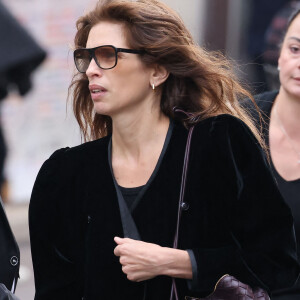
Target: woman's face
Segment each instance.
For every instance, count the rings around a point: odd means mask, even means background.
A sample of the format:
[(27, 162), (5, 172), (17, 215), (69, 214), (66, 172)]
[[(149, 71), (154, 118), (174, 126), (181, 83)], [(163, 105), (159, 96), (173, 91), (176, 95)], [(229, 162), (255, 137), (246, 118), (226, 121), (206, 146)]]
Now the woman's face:
[[(142, 62), (137, 54), (127, 53), (118, 53), (118, 61), (116, 66), (112, 69), (104, 70), (98, 67), (93, 58), (86, 72), (89, 82), (89, 86), (95, 110), (98, 114), (108, 115), (112, 117), (117, 114), (129, 112), (137, 108), (154, 95), (151, 86), (151, 75), (152, 69), (145, 66)], [(104, 45), (112, 45), (118, 48), (130, 48), (125, 37), (123, 25), (110, 22), (101, 22), (91, 28), (87, 42), (86, 47), (91, 48)]]
[(280, 77), (281, 87), (288, 95), (292, 97), (296, 97), (300, 99), (300, 14), (294, 20), (290, 26), (285, 36), (282, 47), (278, 63), (280, 70), (279, 75)]

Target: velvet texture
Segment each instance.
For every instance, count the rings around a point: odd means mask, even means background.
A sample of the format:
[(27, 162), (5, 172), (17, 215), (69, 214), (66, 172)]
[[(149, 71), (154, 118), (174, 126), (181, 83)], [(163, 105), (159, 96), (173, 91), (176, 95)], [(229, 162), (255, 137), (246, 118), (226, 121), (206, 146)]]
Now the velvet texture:
[[(210, 293), (219, 278), (227, 273), (250, 285), (263, 287), (269, 291), (292, 285), (297, 278), (299, 270), (297, 262), (292, 217), (289, 209), (283, 201), (275, 185), (263, 155), (253, 135), (241, 121), (229, 115), (221, 115), (203, 121), (196, 125), (192, 140), (185, 199), (190, 208), (183, 212), (179, 237), (179, 249), (193, 249), (199, 273), (191, 290), (186, 280), (178, 279), (177, 284), (181, 300), (185, 295), (203, 297)], [(29, 215), (31, 240), (36, 289), (35, 300), (85, 299), (89, 300), (102, 299), (132, 299), (165, 300), (170, 298), (171, 278), (160, 276), (142, 283), (130, 282), (122, 272), (120, 263), (113, 253), (115, 246), (113, 237), (123, 235), (117, 197), (108, 162), (108, 137), (76, 147), (58, 150), (43, 165), (36, 180), (31, 198)], [(175, 124), (171, 139), (158, 172), (139, 203), (135, 203), (132, 214), (143, 241), (171, 247), (175, 231), (180, 185), (187, 131), (181, 124)]]

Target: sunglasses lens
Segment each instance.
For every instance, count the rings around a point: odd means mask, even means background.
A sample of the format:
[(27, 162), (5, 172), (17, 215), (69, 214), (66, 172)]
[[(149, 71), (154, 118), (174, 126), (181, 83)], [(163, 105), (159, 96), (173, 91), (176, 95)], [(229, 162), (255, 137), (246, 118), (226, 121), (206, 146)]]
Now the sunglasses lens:
[(102, 46), (104, 47), (100, 47), (95, 50), (95, 56), (99, 66), (104, 69), (108, 69), (113, 68), (116, 64), (116, 51), (114, 47), (108, 46)]
[(79, 72), (83, 73), (87, 70), (90, 63), (91, 59), (90, 55), (88, 51), (84, 49), (78, 49), (74, 51), (74, 59), (76, 67), (77, 68)]
[(117, 62), (117, 55), (116, 50), (114, 47), (110, 46), (102, 46), (95, 49), (89, 49), (91, 50), (83, 49), (78, 49), (74, 51), (74, 59), (76, 67), (77, 68), (79, 72), (84, 73), (86, 72), (93, 56), (89, 51), (94, 51), (94, 56), (97, 64), (100, 68), (105, 69), (109, 69), (114, 68)]

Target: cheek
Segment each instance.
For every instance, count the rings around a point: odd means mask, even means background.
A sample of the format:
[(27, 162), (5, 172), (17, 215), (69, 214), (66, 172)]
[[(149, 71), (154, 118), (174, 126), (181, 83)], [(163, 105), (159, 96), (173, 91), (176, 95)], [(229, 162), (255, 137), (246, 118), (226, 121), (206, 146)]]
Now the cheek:
[(289, 78), (291, 77), (291, 73), (286, 67), (285, 65), (285, 67), (281, 68), (279, 74), (279, 78), (281, 85), (285, 86), (285, 85), (289, 83)]
[(143, 74), (139, 69), (133, 68), (124, 64), (126, 66), (121, 65), (112, 70), (114, 70), (114, 75), (113, 73), (110, 79), (116, 88), (126, 88), (135, 85), (137, 86), (141, 76), (143, 78)]
[(280, 78), (283, 77), (285, 77), (291, 75), (291, 74), (295, 68), (295, 63), (292, 59), (284, 57), (280, 57), (278, 65), (280, 69), (279, 76), (280, 74)]
[(131, 98), (137, 100), (136, 98), (144, 98), (149, 90), (150, 86), (150, 70), (146, 69), (141, 63), (133, 59), (128, 60), (120, 60), (116, 68), (112, 69), (113, 72), (109, 74), (110, 76), (109, 80), (113, 87), (113, 93), (115, 97), (120, 97), (125, 100)]
[(138, 70), (131, 70), (131, 72), (127, 72), (118, 77), (118, 86), (123, 89), (129, 92), (132, 92), (147, 89), (150, 85), (150, 80), (146, 73), (142, 70), (136, 69)]
[(287, 56), (285, 55), (287, 54), (282, 53), (281, 54), (278, 60), (278, 65), (280, 68), (280, 70), (284, 68), (289, 60)]

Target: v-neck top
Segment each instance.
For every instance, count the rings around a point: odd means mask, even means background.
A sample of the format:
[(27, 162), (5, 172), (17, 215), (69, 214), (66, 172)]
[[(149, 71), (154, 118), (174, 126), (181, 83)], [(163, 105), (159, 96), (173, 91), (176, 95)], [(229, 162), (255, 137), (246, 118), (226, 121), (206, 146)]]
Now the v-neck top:
[[(129, 211), (132, 212), (134, 208), (138, 203), (156, 175), (158, 171), (163, 158), (167, 149), (173, 132), (174, 124), (172, 120), (170, 120), (170, 123), (162, 150), (155, 168), (149, 179), (146, 184), (141, 186), (129, 188), (118, 185), (115, 179), (112, 168), (111, 153), (111, 138), (108, 147), (109, 162), (112, 175), (114, 179), (116, 189), (119, 189), (127, 206)], [(187, 283), (190, 288), (197, 285), (196, 284), (198, 270), (195, 257), (193, 251), (190, 249), (186, 249), (189, 255), (191, 261), (193, 276), (193, 280), (187, 280)]]
[(114, 176), (112, 166), (112, 160), (111, 156), (112, 148), (112, 142), (111, 137), (108, 146), (108, 158), (111, 171), (116, 187), (116, 189), (119, 189), (122, 194), (130, 212), (132, 212), (136, 206), (143, 196), (145, 192), (155, 177), (159, 169), (165, 153), (168, 147), (172, 134), (174, 126), (174, 124), (172, 120), (170, 120), (169, 128), (168, 129), (164, 143), (163, 147), (158, 160), (153, 172), (152, 173), (146, 184), (140, 187), (129, 188), (123, 187), (123, 189), (118, 185)]
[[(295, 226), (297, 231), (300, 236), (300, 178), (293, 180), (285, 180), (278, 172), (273, 162), (270, 154), (270, 160), (271, 164), (270, 164), (274, 177), (276, 180), (279, 189), (283, 197), (288, 204), (291, 208), (293, 212), (294, 218), (299, 217), (298, 226)], [(265, 142), (268, 147), (270, 146), (269, 141), (269, 134), (270, 120), (271, 110), (274, 102), (279, 92), (268, 92), (270, 93), (265, 93), (257, 96), (258, 100), (257, 103), (259, 107), (263, 112), (264, 120), (265, 121), (264, 128), (264, 138)], [(296, 225), (297, 221), (295, 219), (295, 225)]]
[(287, 181), (278, 173), (271, 159), (271, 165), (274, 176), (278, 185), (278, 187), (283, 197), (284, 198), (291, 209), (294, 219), (294, 224), (296, 232), (298, 244), (298, 256), (300, 259), (300, 177), (299, 179)]
[(130, 211), (134, 202), (138, 195), (142, 190), (145, 186), (145, 185), (140, 186), (136, 187), (129, 188), (125, 187), (123, 187), (119, 185), (120, 186), (118, 186), (128, 207)]
[[(297, 240), (297, 244), (298, 260), (300, 264), (300, 178), (293, 180), (286, 180), (279, 174), (274, 165), (270, 155), (270, 166), (279, 190), (285, 201), (290, 208), (294, 219), (294, 226)], [(261, 109), (264, 120), (263, 129), (263, 134), (266, 145), (269, 147), (269, 134), (270, 120), (271, 110), (274, 102), (278, 94), (278, 91), (273, 91), (258, 95), (254, 98), (259, 108)], [(288, 290), (283, 290), (282, 294), (286, 295), (294, 293), (300, 294), (300, 280), (298, 280), (297, 284)], [(258, 123), (259, 125), (259, 118), (253, 109), (253, 115)], [(279, 294), (282, 292), (277, 292)]]

